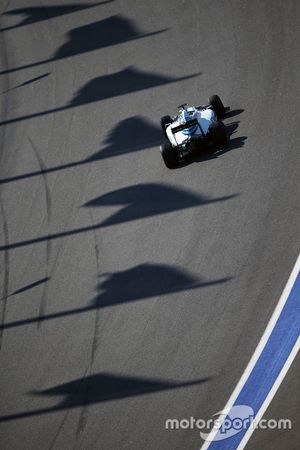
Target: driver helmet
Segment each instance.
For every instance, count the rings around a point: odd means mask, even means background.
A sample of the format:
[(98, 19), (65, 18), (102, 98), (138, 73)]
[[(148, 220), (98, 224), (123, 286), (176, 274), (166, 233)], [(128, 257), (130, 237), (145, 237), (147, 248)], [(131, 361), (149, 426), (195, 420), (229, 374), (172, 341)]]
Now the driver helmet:
[[(189, 107), (186, 105), (182, 105), (179, 110), (180, 114), (179, 115), (179, 121), (181, 125), (183, 125), (195, 117), (195, 115), (194, 113), (190, 114), (189, 113), (187, 109)], [(197, 129), (197, 125), (193, 125), (191, 126), (187, 126), (189, 127), (183, 130), (182, 129), (182, 133), (186, 135), (191, 135), (195, 133)]]
[(180, 112), (179, 119), (180, 123), (183, 124), (184, 124), (191, 119), (191, 118), (187, 110), (187, 105), (182, 105), (179, 109), (179, 114)]

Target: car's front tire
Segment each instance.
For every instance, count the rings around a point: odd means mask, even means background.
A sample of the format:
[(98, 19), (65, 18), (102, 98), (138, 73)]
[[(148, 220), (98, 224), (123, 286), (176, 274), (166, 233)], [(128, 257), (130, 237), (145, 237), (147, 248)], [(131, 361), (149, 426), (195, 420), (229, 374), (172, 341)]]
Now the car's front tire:
[(218, 95), (213, 95), (209, 97), (209, 103), (215, 112), (219, 121), (221, 119), (225, 116), (225, 108), (223, 104), (223, 103)]
[(160, 124), (165, 137), (167, 138), (166, 127), (168, 124), (172, 123), (172, 118), (168, 115), (164, 116), (160, 119)]
[(220, 146), (224, 145), (228, 143), (228, 136), (225, 125), (221, 122), (217, 122), (219, 123), (214, 124), (209, 127), (210, 136), (212, 143), (216, 146)]
[(176, 150), (170, 143), (166, 143), (161, 145), (160, 149), (161, 151), (162, 157), (167, 168), (172, 169), (176, 168), (178, 165), (178, 158)]

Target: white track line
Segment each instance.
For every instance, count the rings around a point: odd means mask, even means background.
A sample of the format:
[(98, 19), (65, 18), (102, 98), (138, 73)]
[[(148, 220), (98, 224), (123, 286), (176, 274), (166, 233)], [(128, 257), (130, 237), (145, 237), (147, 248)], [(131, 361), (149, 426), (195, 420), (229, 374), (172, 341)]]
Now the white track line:
[[(256, 348), (253, 355), (237, 385), (229, 399), (224, 409), (229, 408), (230, 410), (249, 377), (259, 358), (273, 330), (280, 315), (292, 289), (300, 269), (300, 253), (293, 268), (293, 269), (276, 307), (261, 339)], [(268, 399), (268, 402), (266, 408), (271, 401), (284, 378), (296, 354), (299, 349), (299, 338), (284, 366), (261, 408), (259, 412), (260, 413)], [(213, 441), (214, 438), (218, 432), (218, 429), (213, 429), (205, 442), (201, 448), (201, 450), (206, 450)], [(290, 359), (293, 354), (295, 349), (296, 352), (291, 361)], [(275, 387), (276, 385), (276, 389), (272, 389)], [(243, 441), (246, 435), (245, 435), (242, 441)]]
[[(256, 415), (256, 422), (258, 423), (263, 416), (268, 407), (287, 373), (300, 348), (300, 337), (299, 337), (290, 354), (287, 360), (278, 376), (268, 395)], [(246, 445), (252, 434), (255, 428), (250, 427), (247, 431), (237, 448), (238, 450), (242, 450)]]

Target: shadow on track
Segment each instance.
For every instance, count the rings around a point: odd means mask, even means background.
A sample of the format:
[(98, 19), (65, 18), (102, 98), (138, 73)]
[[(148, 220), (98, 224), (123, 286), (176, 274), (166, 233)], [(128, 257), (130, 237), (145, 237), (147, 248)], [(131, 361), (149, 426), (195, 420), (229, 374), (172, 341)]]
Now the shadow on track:
[(15, 86), (10, 88), (5, 91), (1, 92), (0, 95), (2, 95), (8, 92), (12, 91), (21, 87), (23, 87), (41, 80), (42, 79), (48, 77), (50, 74), (50, 72), (30, 79), (18, 84), (18, 85)]
[(16, 290), (10, 294), (9, 293), (9, 297), (22, 293), (26, 291), (34, 288), (43, 284), (44, 284), (50, 280), (50, 277), (45, 277), (43, 278), (38, 280), (23, 287)]
[(97, 6), (104, 5), (112, 2), (116, 0), (104, 0), (104, 1), (95, 3), (85, 4), (81, 3), (77, 3), (66, 5), (44, 6), (37, 6), (20, 8), (9, 10), (2, 15), (11, 16), (26, 16), (17, 24), (0, 29), (0, 31), (6, 31), (39, 22), (59, 17), (68, 14), (96, 7)]
[(75, 96), (67, 106), (70, 107), (74, 107), (87, 104), (93, 102), (115, 97), (167, 84), (191, 79), (199, 75), (199, 73), (181, 77), (173, 78), (149, 72), (141, 71), (133, 67), (129, 67), (121, 71), (113, 74), (101, 76), (91, 80), (79, 90)]
[(116, 190), (103, 195), (88, 202), (82, 206), (95, 207), (115, 205), (125, 205), (122, 209), (101, 223), (79, 228), (33, 238), (0, 246), (0, 251), (5, 251), (51, 240), (79, 234), (89, 232), (93, 230), (136, 220), (140, 220), (148, 217), (172, 212), (193, 207), (197, 207), (213, 203), (222, 202), (235, 198), (238, 194), (215, 198), (211, 198), (172, 186), (164, 184), (152, 183), (145, 183)]
[(27, 64), (0, 72), (0, 75), (10, 73), (67, 58), (108, 47), (139, 39), (153, 36), (168, 31), (165, 29), (149, 33), (144, 33), (140, 31), (132, 20), (119, 15), (115, 15), (108, 18), (73, 29), (67, 33), (67, 42), (57, 49), (54, 53), (52, 57), (33, 63)]
[[(120, 272), (104, 274), (99, 277), (100, 279), (97, 289), (99, 293), (88, 305), (81, 307), (40, 316), (33, 317), (3, 324), (0, 328), (2, 330), (21, 326), (25, 326), (44, 321), (52, 320), (85, 313), (105, 308), (129, 303), (157, 297), (169, 295), (174, 293), (213, 286), (225, 283), (232, 279), (228, 277), (207, 281), (202, 281), (199, 278), (176, 267), (163, 264), (142, 264)], [(14, 293), (22, 292), (22, 289)]]
[(105, 194), (88, 202), (82, 206), (89, 207), (100, 207), (114, 205), (124, 205), (123, 208), (101, 223), (101, 226), (109, 226), (162, 214), (184, 209), (212, 203), (225, 201), (236, 197), (235, 195), (220, 197), (215, 199), (211, 199), (192, 192), (175, 187), (162, 184), (149, 183), (147, 184), (141, 184), (124, 188)]
[(228, 109), (226, 112), (225, 119), (227, 118), (231, 118), (244, 112), (244, 109), (238, 109), (232, 110)]
[(185, 388), (201, 384), (210, 380), (211, 378), (205, 378), (184, 382), (127, 376), (108, 373), (99, 373), (99, 374), (87, 376), (40, 391), (29, 392), (31, 395), (47, 397), (64, 397), (56, 406), (17, 413), (0, 417), (0, 422), (15, 420), (54, 412), (83, 406), (87, 404), (94, 404), (136, 396), (174, 389)]
[(99, 151), (98, 151), (81, 162), (84, 163), (92, 162), (114, 157), (130, 153), (141, 151), (160, 144), (162, 132), (161, 134), (161, 128), (150, 123), (144, 118), (136, 116), (133, 116), (122, 121), (112, 130), (104, 142), (107, 146)]
[(114, 127), (104, 142), (104, 144), (107, 144), (103, 149), (99, 150), (88, 157), (80, 160), (43, 169), (43, 171), (39, 170), (1, 179), (0, 180), (0, 184), (3, 184), (24, 179), (42, 175), (94, 162), (135, 152), (141, 151), (159, 144), (161, 143), (162, 133), (160, 128), (150, 123), (146, 119), (137, 116), (133, 116), (122, 121)]
[(128, 68), (110, 75), (104, 75), (91, 80), (79, 90), (72, 100), (67, 105), (39, 112), (1, 121), (0, 125), (6, 125), (47, 115), (53, 113), (64, 111), (72, 108), (107, 99), (132, 93), (143, 90), (190, 79), (199, 75), (199, 73), (176, 78), (160, 75), (139, 70), (133, 67)]

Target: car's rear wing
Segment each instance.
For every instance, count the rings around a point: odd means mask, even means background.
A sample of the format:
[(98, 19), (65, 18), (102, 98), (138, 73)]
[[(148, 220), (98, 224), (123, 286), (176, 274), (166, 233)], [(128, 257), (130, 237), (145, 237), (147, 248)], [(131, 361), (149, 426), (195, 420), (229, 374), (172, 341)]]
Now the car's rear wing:
[(191, 128), (192, 127), (196, 125), (197, 125), (198, 127), (199, 123), (197, 119), (193, 119), (189, 121), (188, 121), (184, 124), (171, 128), (172, 129), (172, 133), (174, 134), (185, 129)]

